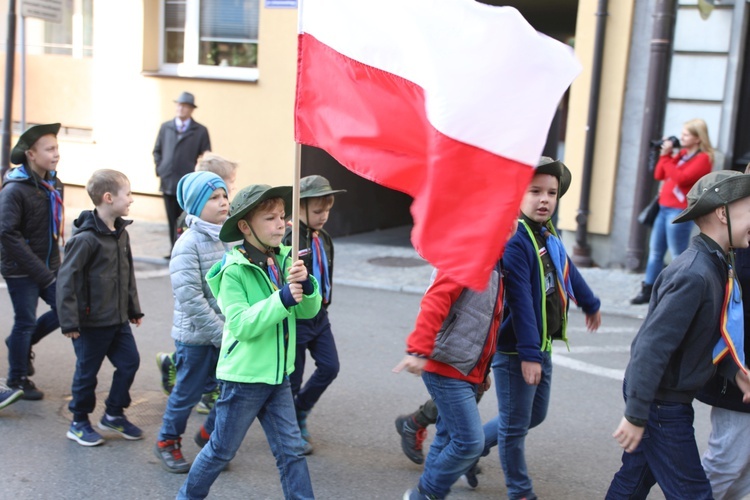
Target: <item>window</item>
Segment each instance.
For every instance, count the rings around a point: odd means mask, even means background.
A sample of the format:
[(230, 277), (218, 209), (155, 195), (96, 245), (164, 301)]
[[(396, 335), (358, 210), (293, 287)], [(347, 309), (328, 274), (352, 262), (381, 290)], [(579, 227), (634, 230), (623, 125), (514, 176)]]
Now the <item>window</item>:
[(187, 76), (251, 80), (257, 80), (258, 19), (259, 21), (260, 0), (163, 0), (163, 20), (161, 66), (163, 73)]
[(60, 23), (49, 22), (35, 18), (26, 18), (25, 22), (27, 51), (32, 54), (47, 54), (68, 55), (79, 58), (93, 56), (93, 0), (62, 0), (62, 18)]

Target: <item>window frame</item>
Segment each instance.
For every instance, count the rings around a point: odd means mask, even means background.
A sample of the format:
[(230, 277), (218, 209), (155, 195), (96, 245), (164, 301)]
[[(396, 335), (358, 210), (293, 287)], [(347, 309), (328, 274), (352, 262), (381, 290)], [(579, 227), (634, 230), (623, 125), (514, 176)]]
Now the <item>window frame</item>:
[[(169, 63), (165, 61), (166, 39), (165, 20), (166, 22), (165, 0), (159, 0), (159, 75), (191, 78), (200, 78), (256, 82), (259, 78), (259, 72), (258, 67), (254, 68), (204, 65), (200, 64), (200, 0), (185, 0), (185, 26), (183, 46), (183, 63)], [(263, 3), (259, 2), (259, 18)], [(260, 18), (257, 23), (260, 25)]]

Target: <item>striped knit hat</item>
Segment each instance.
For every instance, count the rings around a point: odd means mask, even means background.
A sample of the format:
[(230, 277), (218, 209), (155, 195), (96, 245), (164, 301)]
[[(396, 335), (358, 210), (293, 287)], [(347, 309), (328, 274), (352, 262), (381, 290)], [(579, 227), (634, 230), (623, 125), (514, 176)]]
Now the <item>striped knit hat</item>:
[(228, 192), (227, 186), (221, 177), (213, 173), (204, 171), (190, 173), (182, 177), (179, 182), (177, 188), (177, 200), (181, 208), (188, 214), (198, 216), (200, 215), (206, 203), (216, 189), (223, 189)]

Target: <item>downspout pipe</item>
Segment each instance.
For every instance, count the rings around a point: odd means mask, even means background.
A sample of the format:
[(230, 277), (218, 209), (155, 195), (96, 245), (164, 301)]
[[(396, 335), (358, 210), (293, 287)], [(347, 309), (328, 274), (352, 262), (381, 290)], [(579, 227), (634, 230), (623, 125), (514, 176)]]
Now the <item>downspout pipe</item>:
[(14, 74), (15, 50), (16, 26), (16, 0), (9, 0), (7, 24), (5, 79), (4, 106), (2, 124), (2, 136), (0, 144), (0, 183), (9, 169), (10, 161), (10, 147), (12, 130), (12, 109)]
[(654, 15), (654, 21), (650, 52), (649, 67), (639, 157), (628, 244), (626, 255), (626, 268), (631, 271), (641, 271), (645, 266), (647, 227), (638, 222), (638, 215), (652, 199), (655, 184), (649, 163), (649, 155), (650, 141), (662, 138), (665, 117), (670, 64), (676, 18), (677, 0), (657, 0)]
[(588, 223), (590, 212), (590, 198), (593, 168), (593, 163), (598, 117), (606, 25), (608, 14), (608, 0), (599, 0), (596, 15), (597, 17), (590, 94), (588, 112), (580, 199), (576, 219), (577, 226), (576, 233), (576, 240), (573, 250), (572, 261), (579, 267), (591, 267), (593, 263), (590, 246), (587, 241)]

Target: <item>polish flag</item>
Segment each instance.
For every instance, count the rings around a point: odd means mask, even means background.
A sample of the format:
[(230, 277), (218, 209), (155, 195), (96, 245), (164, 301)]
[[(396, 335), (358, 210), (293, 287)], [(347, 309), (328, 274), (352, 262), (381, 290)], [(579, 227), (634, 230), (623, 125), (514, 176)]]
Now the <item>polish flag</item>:
[(501, 254), (545, 142), (547, 133), (562, 95), (581, 69), (569, 47), (535, 31), (514, 8), (489, 6), (470, 0), (304, 0), (300, 5), (295, 141), (324, 149), (344, 166), (365, 178), (412, 196), (412, 244), (425, 259), (463, 285), (479, 291), (485, 288), (491, 271)]

